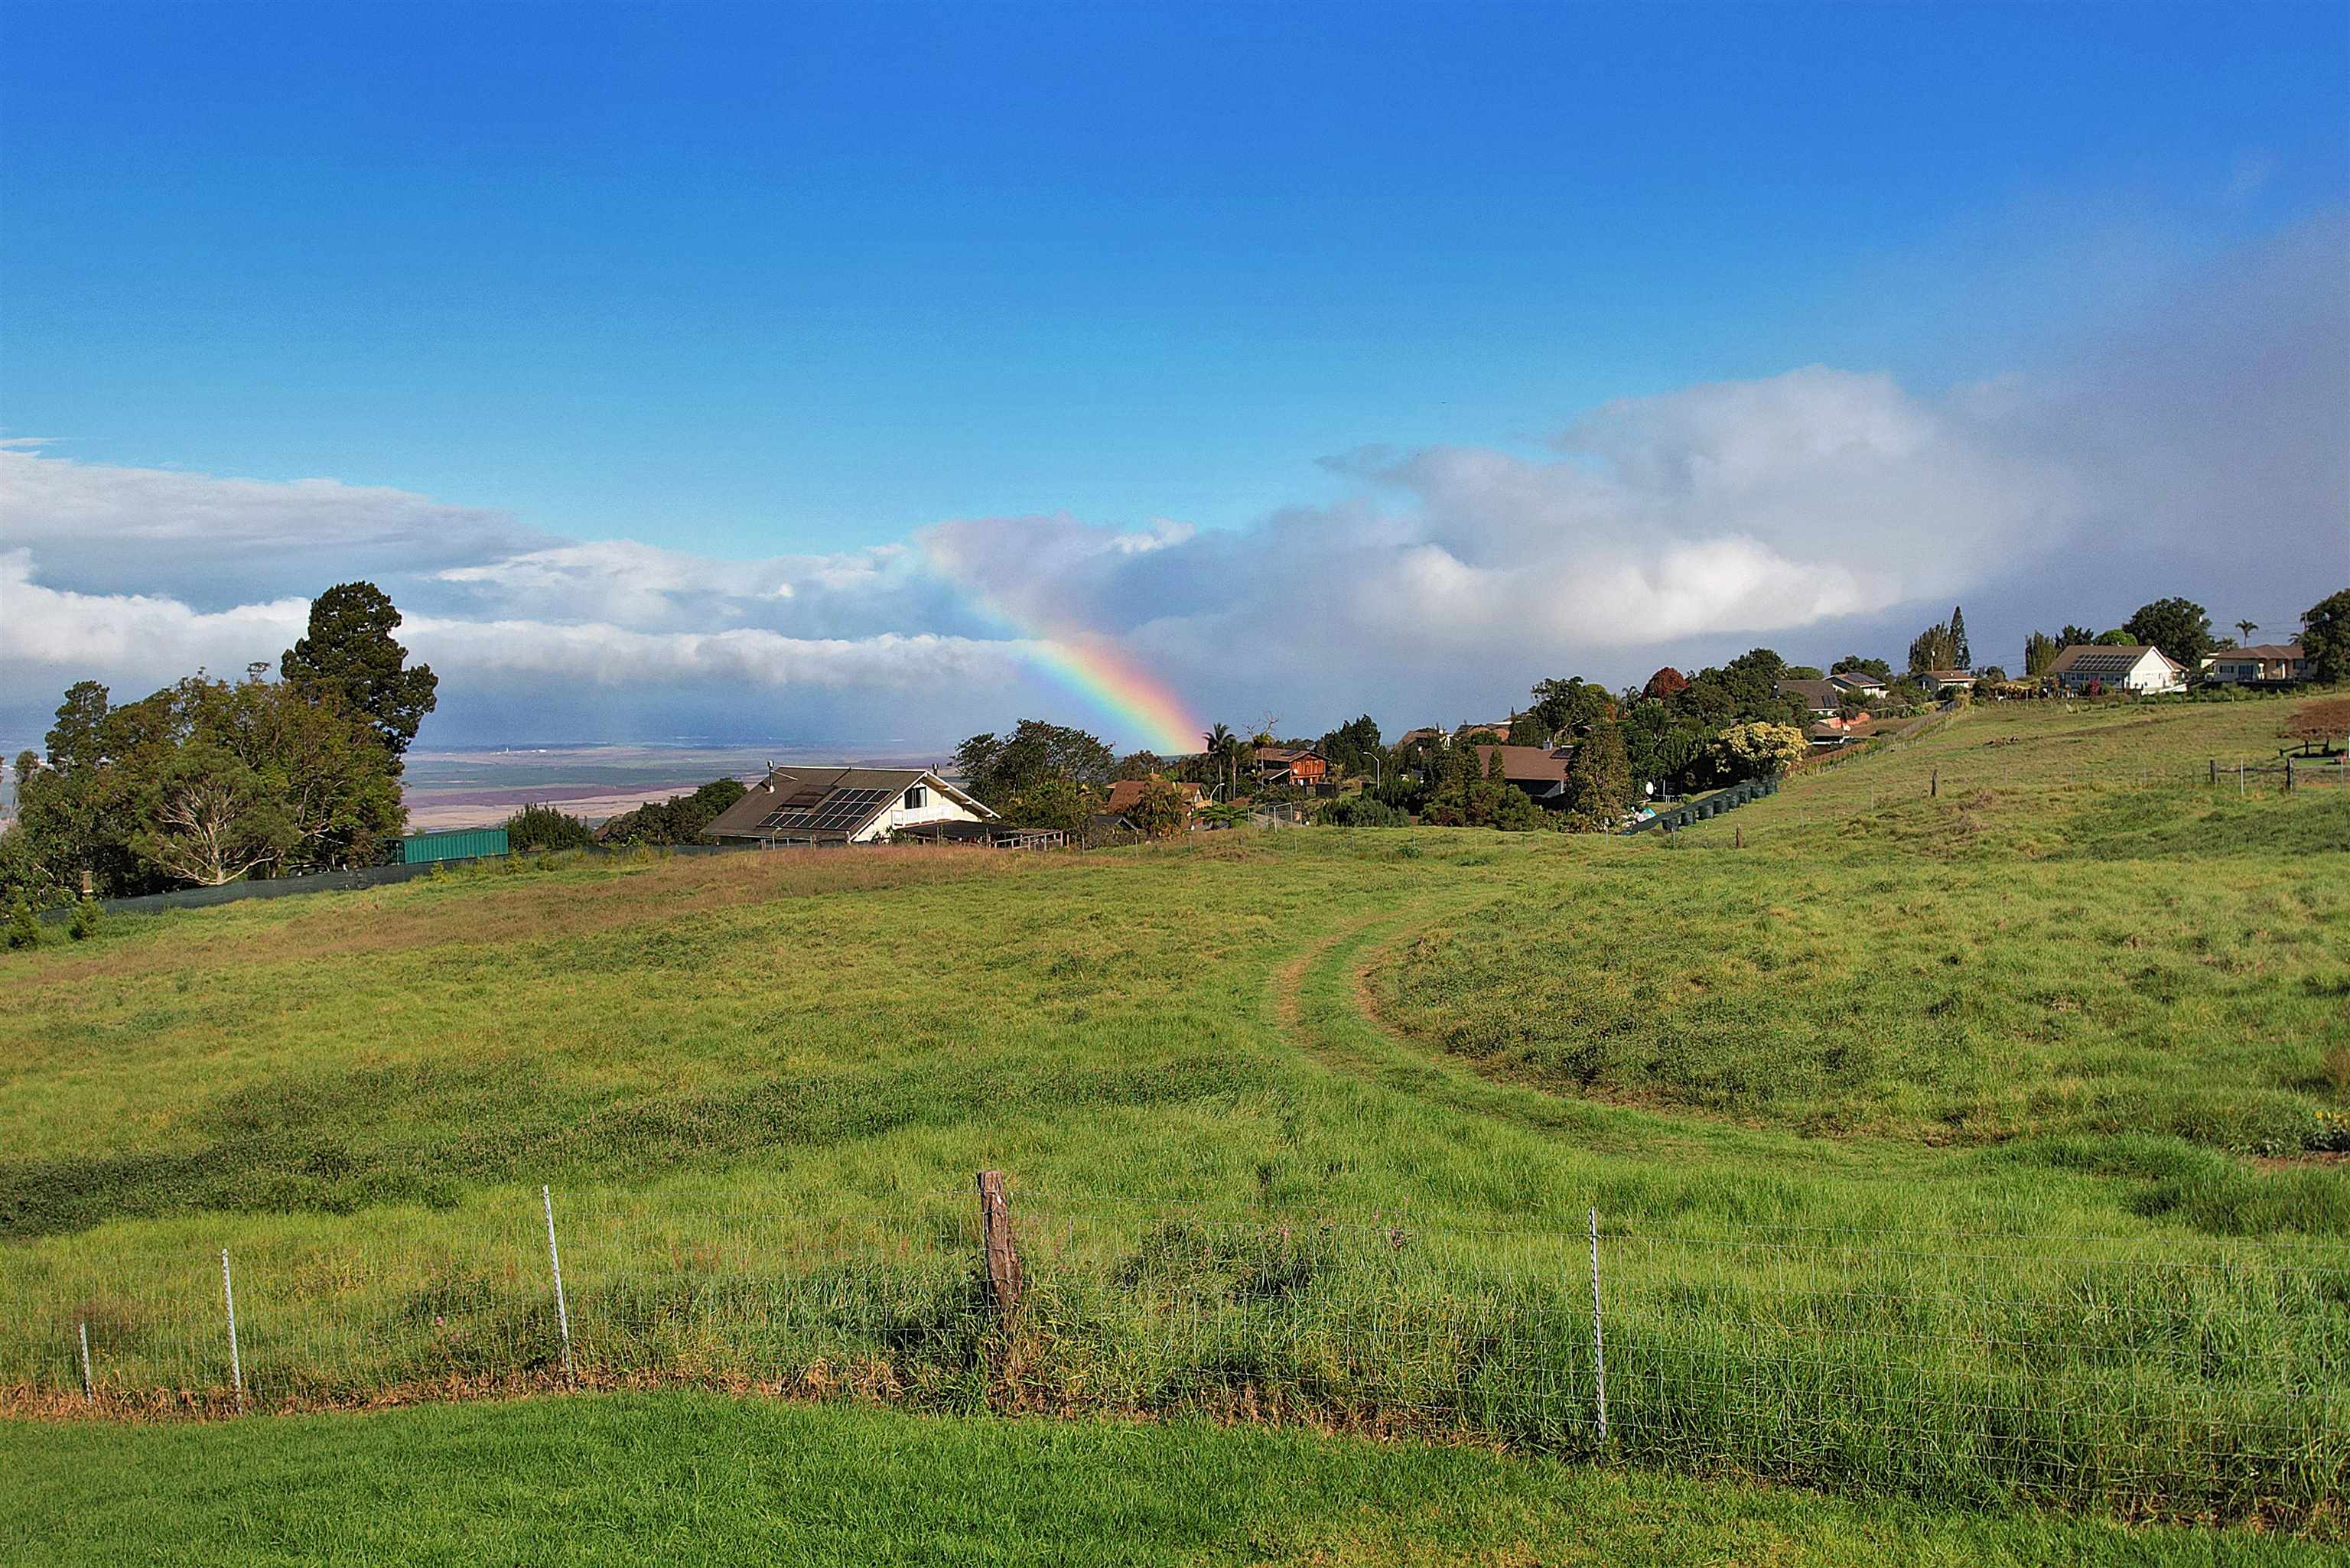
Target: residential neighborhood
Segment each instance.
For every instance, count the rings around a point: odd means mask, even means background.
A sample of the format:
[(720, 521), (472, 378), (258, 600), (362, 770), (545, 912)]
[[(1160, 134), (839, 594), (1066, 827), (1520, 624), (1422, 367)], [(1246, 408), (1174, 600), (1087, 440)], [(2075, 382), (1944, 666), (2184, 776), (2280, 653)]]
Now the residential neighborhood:
[[(306, 719), (305, 659), (397, 668), (405, 654), (384, 630), (347, 631), (355, 607), (380, 627), (399, 616), (373, 584), (328, 589), (313, 636), (286, 654), (285, 681), (193, 680), (119, 707), (95, 682), (68, 691), (47, 752), (16, 759), (15, 818), (0, 829), (0, 893), (32, 909), (357, 867), (590, 846), (852, 846), (906, 842), (1024, 849), (1093, 846), (1259, 825), (1446, 826), (1624, 833), (1684, 821), (1682, 807), (1895, 738), (1965, 702), (2215, 701), (2344, 680), (2350, 589), (2314, 605), (2294, 641), (2239, 643), (2213, 634), (2207, 611), (2183, 597), (2151, 602), (2108, 631), (2075, 626), (2026, 639), (2020, 678), (1972, 658), (1960, 607), (1912, 639), (1906, 670), (1855, 651), (1807, 667), (1763, 647), (1695, 670), (1666, 667), (1619, 691), (1575, 676), (1532, 680), (1502, 718), (1415, 724), (1390, 744), (1368, 712), (1316, 735), (1282, 735), (1269, 715), (1250, 735), (1219, 723), (1192, 753), (1118, 752), (1086, 730), (1037, 718), (968, 738), (934, 765), (793, 761), (746, 777), (724, 777), (593, 822), (545, 800), (477, 825), (497, 839), (401, 834), (399, 751), (433, 704), (432, 671), (412, 666), (390, 691), (370, 732), (331, 707)], [(351, 759), (307, 786), (348, 792), (284, 807), (240, 789), (198, 793), (203, 768), (275, 767), (266, 776), (296, 778), (263, 753), (239, 763), (218, 747), (290, 732), (308, 722)], [(144, 818), (162, 777), (187, 798), (193, 827), (161, 831)], [(2324, 728), (2294, 738), (2297, 763), (2337, 755), (2337, 737)], [(297, 832), (300, 811), (338, 825), (329, 832)], [(186, 754), (151, 736), (187, 734)]]

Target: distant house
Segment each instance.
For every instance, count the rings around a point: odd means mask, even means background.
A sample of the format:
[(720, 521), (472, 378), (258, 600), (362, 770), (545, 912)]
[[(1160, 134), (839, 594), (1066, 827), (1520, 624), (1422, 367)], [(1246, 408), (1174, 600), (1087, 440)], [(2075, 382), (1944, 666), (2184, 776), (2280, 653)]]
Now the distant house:
[(1481, 732), (1490, 732), (1504, 737), (1509, 734), (1515, 722), (1515, 715), (1506, 719), (1493, 722), (1471, 722), (1460, 724), (1452, 732), (1452, 737), (1456, 742), (1464, 741), (1471, 735)]
[(2185, 668), (2154, 647), (2082, 644), (2062, 649), (2047, 673), (2056, 687), (2068, 691), (2081, 691), (2095, 684), (2103, 689), (2153, 693), (2181, 691), (2185, 687)]
[(2288, 683), (2309, 680), (2309, 662), (2303, 646), (2298, 643), (2266, 644), (2220, 650), (2202, 659), (2202, 677), (2210, 682), (2230, 684)]
[(1832, 717), (1819, 720), (1807, 726), (1806, 737), (1814, 750), (1832, 750), (1872, 737), (1879, 732), (1878, 722), (1865, 711), (1849, 719)]
[(1440, 743), (1446, 740), (1447, 732), (1440, 727), (1430, 726), (1412, 729), (1404, 732), (1396, 743), (1399, 750), (1419, 742)]
[(1884, 697), (1889, 690), (1887, 680), (1863, 670), (1840, 670), (1831, 672), (1827, 680), (1842, 691), (1866, 698)]
[(1482, 743), (1476, 746), (1480, 774), (1490, 777), (1496, 753), (1501, 757), (1501, 777), (1548, 809), (1564, 809), (1567, 802), (1567, 774), (1573, 753), (1573, 747), (1552, 748)]
[(1311, 789), (1320, 787), (1328, 781), (1329, 762), (1317, 749), (1262, 745), (1253, 748), (1253, 776), (1259, 784)]
[(882, 841), (898, 828), (993, 822), (997, 814), (931, 770), (795, 765), (775, 769), (712, 822), (706, 835), (720, 843), (801, 844), (860, 844)]
[(1774, 694), (1783, 699), (1801, 698), (1809, 711), (1815, 714), (1831, 714), (1839, 711), (1844, 699), (1844, 691), (1830, 679), (1782, 679), (1773, 683)]
[[(1113, 817), (1121, 817), (1139, 802), (1147, 789), (1153, 784), (1166, 784), (1170, 782), (1154, 776), (1150, 778), (1120, 780), (1112, 783), (1104, 814)], [(1189, 782), (1174, 782), (1172, 786), (1181, 800), (1187, 819), (1198, 810), (1204, 801), (1204, 791), (1200, 784)]]
[(1970, 671), (1964, 670), (1930, 670), (1912, 674), (1911, 679), (1929, 695), (1939, 696), (1955, 691), (1971, 691), (1978, 678)]

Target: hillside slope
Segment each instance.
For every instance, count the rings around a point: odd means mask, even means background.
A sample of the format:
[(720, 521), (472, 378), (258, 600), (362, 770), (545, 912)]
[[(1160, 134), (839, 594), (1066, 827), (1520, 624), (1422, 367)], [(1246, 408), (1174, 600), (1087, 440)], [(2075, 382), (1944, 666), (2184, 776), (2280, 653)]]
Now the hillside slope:
[[(2350, 993), (2350, 793), (2212, 790), (2208, 760), (2264, 747), (2286, 709), (2278, 702), (1971, 713), (1906, 748), (1832, 769), (1672, 840), (1318, 829), (1069, 858), (910, 850), (604, 863), (527, 862), (383, 889), (158, 917), (0, 963), (0, 1377), (20, 1407), (70, 1406), (85, 1324), (101, 1390), (118, 1406), (227, 1402), (219, 1252), (234, 1255), (247, 1391), (266, 1406), (546, 1385), (560, 1368), (539, 1187), (552, 1188), (582, 1380), (740, 1383), (939, 1407), (1282, 1415), (1780, 1477), (1844, 1490), (2318, 1525), (2339, 1515), (2350, 1416), (2326, 1391), (2350, 1385), (2350, 1174), (2324, 1147), (2346, 1105), (2341, 997)], [(1009, 1172), (1033, 1301), (1008, 1345), (972, 1283), (971, 1173)], [(1609, 1307), (1609, 1428), (1597, 1430), (1587, 1230), (1598, 1210)]]

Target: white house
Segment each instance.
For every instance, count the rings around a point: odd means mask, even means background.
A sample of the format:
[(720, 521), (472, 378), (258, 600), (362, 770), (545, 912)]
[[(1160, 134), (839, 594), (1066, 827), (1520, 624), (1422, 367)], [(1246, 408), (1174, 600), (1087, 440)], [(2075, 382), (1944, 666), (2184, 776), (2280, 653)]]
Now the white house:
[(2301, 681), (2310, 678), (2305, 649), (2297, 642), (2284, 645), (2266, 644), (2221, 650), (2206, 657), (2201, 662), (2204, 678), (2211, 682), (2234, 684)]
[(996, 814), (931, 770), (795, 765), (772, 769), (767, 777), (711, 823), (707, 835), (717, 842), (778, 844), (861, 844), (883, 841), (898, 829), (943, 824), (994, 821)]
[(1971, 671), (1961, 670), (1930, 670), (1914, 673), (1910, 678), (1930, 695), (1939, 696), (1950, 691), (1972, 690), (1977, 679)]
[(2184, 691), (2186, 668), (2151, 646), (2114, 646), (2082, 644), (2063, 649), (2046, 673), (2060, 689), (2078, 692), (2095, 683), (2103, 690), (2153, 693)]
[(1831, 672), (1827, 680), (1841, 691), (1853, 693), (1865, 698), (1885, 697), (1888, 689), (1887, 681), (1864, 670), (1837, 670)]

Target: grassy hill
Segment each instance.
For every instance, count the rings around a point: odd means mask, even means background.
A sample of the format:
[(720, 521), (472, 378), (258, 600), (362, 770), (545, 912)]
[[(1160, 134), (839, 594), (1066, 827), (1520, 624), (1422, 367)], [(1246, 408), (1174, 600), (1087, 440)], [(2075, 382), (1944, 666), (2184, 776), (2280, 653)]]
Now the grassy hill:
[[(2350, 1174), (2334, 1151), (2350, 1102), (2350, 790), (2211, 787), (2211, 760), (2272, 756), (2288, 702), (1981, 710), (1669, 839), (1314, 829), (1071, 858), (918, 850), (513, 866), (389, 888), (147, 919), (0, 963), (0, 1381), (20, 1410), (72, 1407), (80, 1324), (110, 1405), (219, 1408), (227, 1377), (218, 1252), (234, 1255), (246, 1384), (265, 1407), (545, 1386), (560, 1376), (538, 1184), (553, 1188), (581, 1381), (749, 1387), (931, 1407), (1284, 1418), (1984, 1506), (2043, 1501), (2137, 1515), (2339, 1529), (2350, 1422)], [(1032, 1298), (1008, 1333), (983, 1310), (973, 1279), (972, 1172), (1010, 1172)], [(1587, 1224), (1600, 1214), (1610, 1427), (1597, 1432)]]

